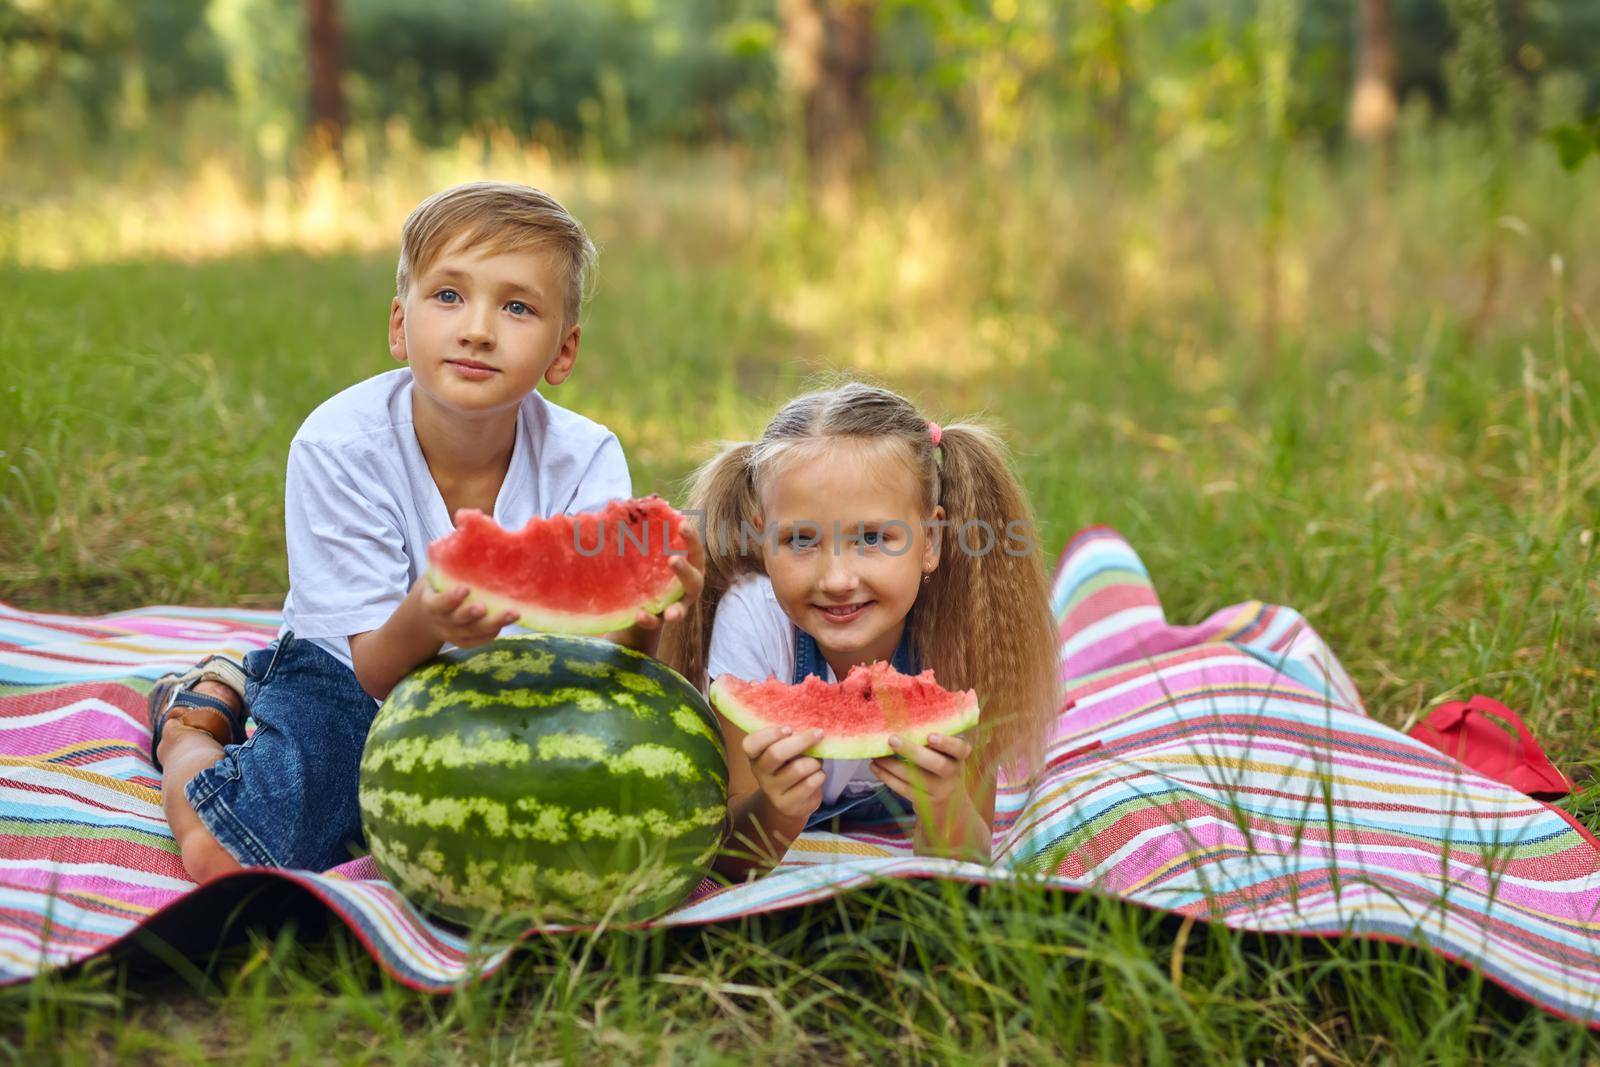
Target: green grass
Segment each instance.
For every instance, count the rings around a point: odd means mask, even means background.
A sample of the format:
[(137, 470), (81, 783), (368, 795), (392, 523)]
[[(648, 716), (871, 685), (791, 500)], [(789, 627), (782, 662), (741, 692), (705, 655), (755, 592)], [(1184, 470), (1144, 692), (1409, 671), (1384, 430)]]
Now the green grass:
[[(1441, 700), (1483, 691), (1518, 709), (1581, 788), (1567, 808), (1600, 830), (1600, 531), (1600, 337), (1599, 192), (1532, 162), (1514, 183), (1501, 236), (1502, 276), (1486, 329), (1468, 338), (1482, 285), (1471, 250), (1485, 237), (1470, 175), (1445, 141), (1410, 145), (1389, 199), (1372, 208), (1361, 173), (1300, 159), (1292, 169), (1279, 352), (1269, 357), (1259, 335), (1259, 190), (1224, 166), (1131, 177), (1068, 164), (996, 174), (970, 168), (898, 175), (842, 222), (813, 218), (770, 183), (724, 165), (668, 164), (562, 188), (604, 244), (602, 277), (574, 378), (550, 396), (618, 429), (640, 489), (671, 494), (712, 439), (746, 435), (814, 371), (853, 368), (908, 391), (941, 423), (979, 411), (1008, 431), (1052, 556), (1079, 525), (1109, 522), (1140, 550), (1177, 622), (1250, 597), (1297, 606), (1337, 650), (1377, 718), (1405, 728)], [(345, 933), (256, 931), (249, 941), (178, 969), (106, 966), (0, 993), (13, 1058), (371, 1061), (955, 1058), (1111, 1062), (1546, 1062), (1600, 1058), (1599, 1043), (1426, 953), (1375, 944), (1331, 944), (1210, 931), (1095, 898), (896, 885), (796, 914), (679, 933), (608, 933), (538, 942), (494, 982), (438, 1000), (395, 988)], [(158, 602), (277, 606), (283, 593), (282, 478), (285, 447), (301, 419), (338, 388), (391, 366), (382, 338), (393, 253), (308, 255), (284, 251), (191, 263), (159, 261), (0, 271), (0, 600), (31, 608), (90, 613)]]
[(347, 932), (305, 934), (294, 924), (249, 929), (234, 947), (165, 969), (153, 954), (0, 992), (0, 1011), (14, 1030), (9, 1052), (17, 1062), (169, 1062), (223, 1058), (238, 1062), (556, 1062), (600, 1058), (607, 1062), (851, 1062), (930, 1058), (960, 1062), (1241, 1063), (1357, 1062), (1528, 1063), (1580, 1062), (1600, 1052), (1592, 1035), (1533, 1010), (1467, 972), (1420, 950), (1373, 942), (1326, 942), (1213, 930), (1099, 898), (929, 882), (888, 884), (801, 911), (693, 929), (560, 936), (531, 941), (494, 979), (439, 998), (410, 993), (385, 976)]

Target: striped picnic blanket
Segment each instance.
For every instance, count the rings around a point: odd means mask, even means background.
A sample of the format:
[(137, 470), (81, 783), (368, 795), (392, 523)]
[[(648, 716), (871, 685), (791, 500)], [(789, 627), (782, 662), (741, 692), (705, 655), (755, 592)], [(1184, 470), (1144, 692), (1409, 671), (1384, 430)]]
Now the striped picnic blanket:
[[(1140, 558), (1114, 531), (1092, 527), (1073, 538), (1057, 570), (1053, 591), (1068, 702), (1054, 732), (1048, 763), (1032, 781), (1001, 783), (993, 866), (914, 857), (904, 839), (882, 833), (806, 833), (774, 873), (736, 888), (705, 884), (659, 924), (706, 923), (818, 901), (877, 879), (940, 876), (987, 882), (1022, 877), (1064, 890), (1091, 889), (1239, 929), (1389, 939), (1419, 945), (1478, 968), (1494, 981), (1553, 1012), (1600, 1027), (1600, 843), (1563, 813), (1479, 776), (1369, 717), (1335, 656), (1295, 611), (1256, 602), (1235, 605), (1192, 627), (1169, 625)], [(112, 949), (142, 926), (197, 903), (161, 813), (157, 778), (146, 758), (145, 696), (152, 678), (212, 651), (239, 654), (269, 642), (278, 622), (271, 613), (157, 607), (94, 618), (26, 613), (0, 605), (0, 982), (14, 982)], [(362, 858), (324, 872), (242, 871), (206, 888), (207, 896), (288, 879), (322, 901), (397, 979), (412, 987), (439, 991), (497, 969), (510, 946), (477, 947), (422, 918)]]

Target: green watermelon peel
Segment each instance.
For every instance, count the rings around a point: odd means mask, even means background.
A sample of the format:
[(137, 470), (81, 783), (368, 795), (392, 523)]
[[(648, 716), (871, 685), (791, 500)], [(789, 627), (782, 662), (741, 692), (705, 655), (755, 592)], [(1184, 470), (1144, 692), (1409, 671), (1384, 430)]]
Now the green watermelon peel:
[(684, 517), (657, 496), (611, 502), (598, 511), (533, 519), (519, 531), (509, 531), (477, 510), (464, 509), (453, 532), (431, 543), (426, 577), (431, 587), (440, 593), (460, 584), (470, 589), (465, 603), (482, 604), (490, 615), (514, 612), (518, 625), (533, 631), (582, 635), (602, 634), (631, 627), (639, 610), (658, 615), (685, 594), (682, 584), (670, 566), (671, 555), (685, 555), (687, 545), (678, 529)]
[(843, 682), (829, 683), (813, 676), (794, 686), (773, 679), (755, 682), (724, 674), (713, 681), (709, 693), (711, 703), (723, 716), (749, 734), (770, 726), (787, 726), (795, 730), (822, 728), (824, 737), (805, 754), (824, 759), (871, 759), (895, 754), (887, 741), (892, 734), (909, 743), (925, 744), (930, 734), (955, 735), (971, 729), (979, 721), (980, 707), (974, 690), (950, 691), (940, 687), (931, 669), (914, 676), (902, 674), (886, 662), (853, 667)]

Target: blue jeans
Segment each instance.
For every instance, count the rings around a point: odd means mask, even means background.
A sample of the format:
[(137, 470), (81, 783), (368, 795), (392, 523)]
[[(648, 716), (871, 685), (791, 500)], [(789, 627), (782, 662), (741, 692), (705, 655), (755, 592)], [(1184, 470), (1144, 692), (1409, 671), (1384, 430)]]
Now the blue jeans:
[(837, 820), (840, 825), (883, 823), (911, 815), (911, 806), (885, 786), (879, 786), (876, 790), (837, 798), (834, 802), (822, 804), (806, 821), (805, 829), (809, 830)]
[(319, 646), (286, 632), (276, 643), (245, 655), (245, 704), (257, 728), (245, 743), (225, 745), (223, 758), (191, 779), (184, 792), (191, 806), (220, 844), (244, 866), (277, 866), (321, 871), (351, 859), (363, 841), (357, 797), (360, 756), (379, 704), (362, 690), (352, 671)]

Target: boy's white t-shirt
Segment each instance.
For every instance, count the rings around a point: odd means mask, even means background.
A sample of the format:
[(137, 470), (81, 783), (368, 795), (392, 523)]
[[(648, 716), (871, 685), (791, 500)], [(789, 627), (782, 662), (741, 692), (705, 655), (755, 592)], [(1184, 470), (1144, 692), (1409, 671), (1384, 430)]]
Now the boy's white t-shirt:
[[(286, 482), (286, 535), (290, 588), (283, 610), (283, 628), (317, 644), (350, 667), (349, 636), (375, 629), (390, 617), (425, 567), (427, 543), (449, 533), (455, 526), (423, 455), (413, 427), (413, 376), (410, 368), (399, 368), (360, 382), (322, 403), (304, 422), (290, 445)], [(631, 480), (620, 443), (608, 428), (552, 403), (534, 391), (520, 405), (511, 461), (494, 506), (494, 518), (503, 528), (518, 529), (532, 518), (593, 510), (613, 499), (631, 497)]]
[[(752, 573), (735, 580), (718, 602), (707, 658), (708, 682), (725, 673), (749, 681), (761, 681), (771, 677), (789, 685), (795, 669), (794, 624), (780, 607), (768, 576)], [(832, 803), (845, 793), (875, 790), (882, 784), (871, 773), (868, 760), (824, 760), (823, 803)], [(836, 681), (832, 668), (824, 662), (824, 682)]]

